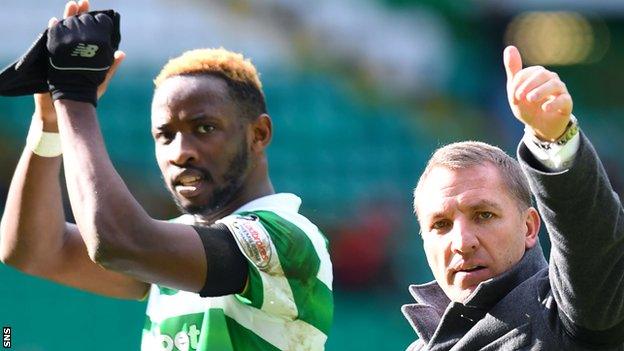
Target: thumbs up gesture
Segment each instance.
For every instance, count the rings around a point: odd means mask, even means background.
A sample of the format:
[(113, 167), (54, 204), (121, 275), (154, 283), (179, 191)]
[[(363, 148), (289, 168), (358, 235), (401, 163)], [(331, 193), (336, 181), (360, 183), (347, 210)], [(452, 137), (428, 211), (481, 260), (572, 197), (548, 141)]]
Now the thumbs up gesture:
[(526, 125), (535, 136), (544, 141), (553, 141), (560, 137), (565, 131), (571, 115), (573, 104), (572, 99), (566, 87), (557, 74), (540, 66), (523, 67), (521, 55), (516, 47), (508, 46), (504, 51), (504, 64), (507, 76), (507, 93), (510, 106), (515, 117)]

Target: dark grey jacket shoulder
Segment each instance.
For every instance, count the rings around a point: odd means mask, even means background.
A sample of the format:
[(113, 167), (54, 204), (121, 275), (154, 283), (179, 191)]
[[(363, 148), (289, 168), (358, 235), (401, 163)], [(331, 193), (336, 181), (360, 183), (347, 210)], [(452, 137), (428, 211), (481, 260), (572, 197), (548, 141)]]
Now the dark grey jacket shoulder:
[(581, 134), (581, 144), (573, 166), (564, 172), (548, 173), (522, 143), (518, 149), (518, 159), (528, 179), (552, 243), (550, 263), (546, 263), (541, 248), (537, 246), (527, 251), (521, 261), (509, 271), (500, 276), (480, 284), (469, 300), (462, 304), (449, 301), (436, 282), (410, 286), (410, 291), (416, 300), (415, 304), (404, 305), (402, 310), (420, 338), (407, 349), (410, 350), (624, 350), (624, 218), (619, 198), (613, 191), (595, 151), (585, 136)]

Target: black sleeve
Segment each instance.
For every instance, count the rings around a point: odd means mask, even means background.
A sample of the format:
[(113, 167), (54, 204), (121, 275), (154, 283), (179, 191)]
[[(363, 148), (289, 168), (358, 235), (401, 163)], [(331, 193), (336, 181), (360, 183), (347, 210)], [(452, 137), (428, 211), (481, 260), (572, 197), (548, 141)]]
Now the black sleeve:
[(581, 132), (580, 145), (571, 168), (558, 172), (546, 172), (533, 165), (537, 162), (525, 145), (521, 144), (518, 151), (519, 161), (528, 179), (542, 218), (547, 228), (552, 245), (550, 256), (549, 278), (562, 322), (566, 330), (575, 340), (596, 345), (621, 345), (624, 340), (624, 210), (617, 194), (613, 191), (605, 171), (596, 152), (587, 137)]
[(566, 332), (569, 336), (583, 346), (589, 349), (614, 349), (622, 345), (624, 333), (624, 320), (617, 325), (605, 330), (592, 330), (578, 325), (573, 322), (560, 310), (558, 314)]
[(193, 226), (202, 241), (205, 251), (207, 263), (207, 269), (206, 280), (203, 287), (199, 293), (201, 297), (214, 296), (222, 296), (242, 292), (245, 286), (248, 275), (248, 265), (247, 260), (243, 255), (235, 241), (234, 237), (226, 226), (222, 224), (217, 224), (207, 227)]

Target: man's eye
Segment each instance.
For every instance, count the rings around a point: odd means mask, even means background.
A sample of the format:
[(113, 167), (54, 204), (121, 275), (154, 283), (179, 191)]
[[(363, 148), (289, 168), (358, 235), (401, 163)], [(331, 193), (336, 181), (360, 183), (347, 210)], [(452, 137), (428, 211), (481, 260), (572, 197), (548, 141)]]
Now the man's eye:
[(442, 220), (440, 221), (435, 222), (431, 225), (431, 229), (434, 230), (439, 230), (444, 228), (448, 226), (449, 224), (450, 223), (446, 220)]
[(170, 142), (174, 137), (174, 134), (169, 132), (160, 132), (155, 134), (155, 139), (161, 142), (166, 143)]
[(494, 215), (493, 213), (485, 211), (486, 212), (479, 212), (477, 216), (478, 216), (478, 219), (485, 220), (492, 218)]
[(215, 128), (213, 126), (209, 125), (201, 125), (197, 127), (197, 132), (198, 132), (202, 134), (210, 133), (210, 132), (214, 131)]

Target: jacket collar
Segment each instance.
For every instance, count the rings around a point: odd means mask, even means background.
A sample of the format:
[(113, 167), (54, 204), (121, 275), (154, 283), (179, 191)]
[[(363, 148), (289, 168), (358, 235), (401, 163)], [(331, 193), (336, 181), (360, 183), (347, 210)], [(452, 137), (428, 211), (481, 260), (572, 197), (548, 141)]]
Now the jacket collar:
[[(462, 305), (487, 311), (517, 286), (547, 266), (541, 247), (539, 244), (526, 251), (521, 260), (510, 270), (498, 276), (480, 283), (476, 289)], [(443, 315), (451, 302), (436, 281), (423, 284), (410, 286), (409, 291), (416, 301), (416, 304), (405, 304), (401, 309), (403, 313), (423, 342), (428, 343), (441, 321)]]

